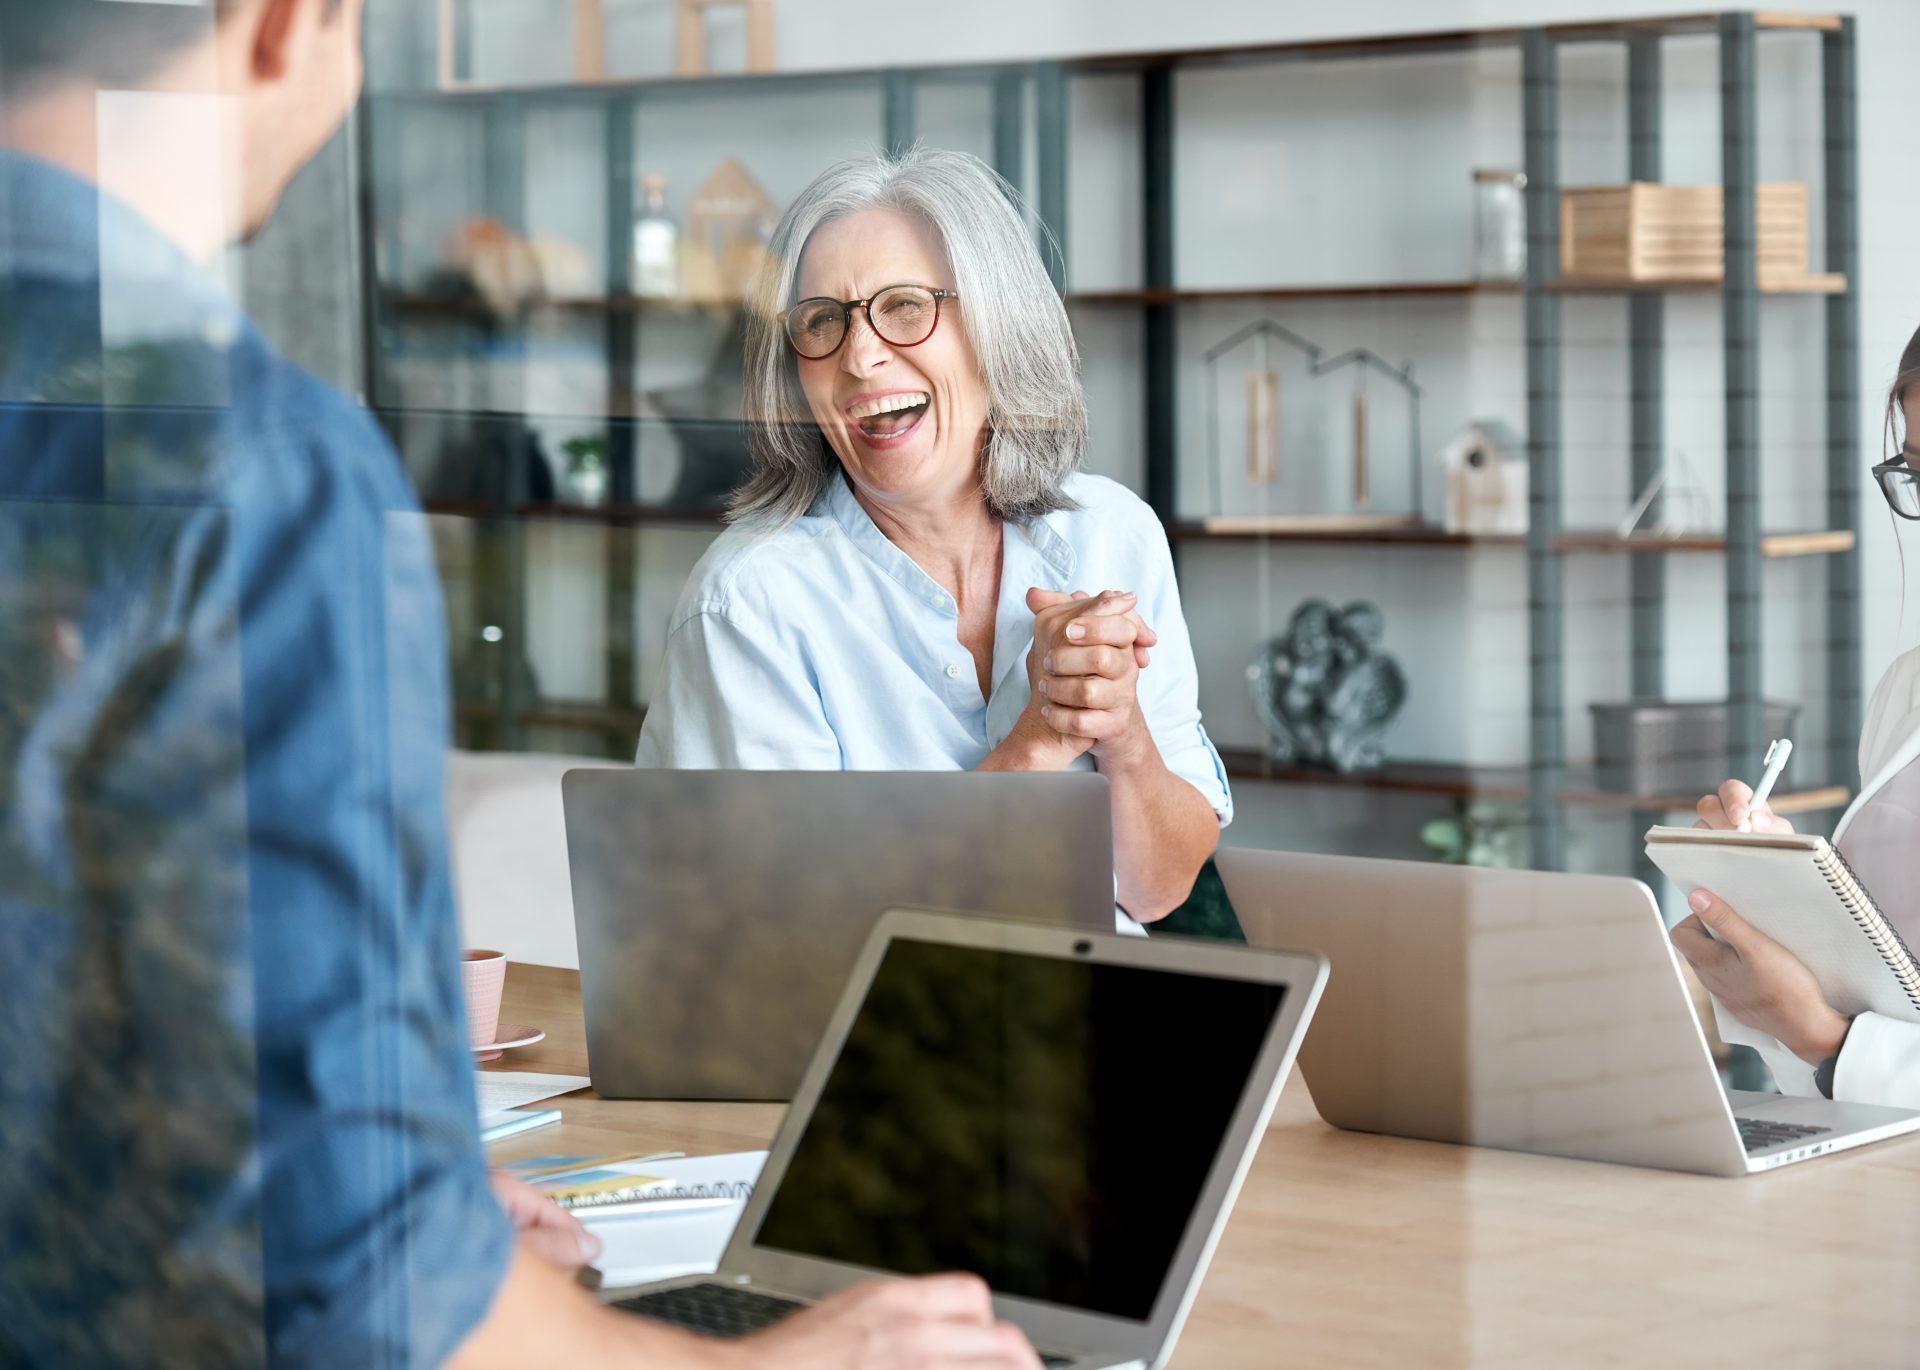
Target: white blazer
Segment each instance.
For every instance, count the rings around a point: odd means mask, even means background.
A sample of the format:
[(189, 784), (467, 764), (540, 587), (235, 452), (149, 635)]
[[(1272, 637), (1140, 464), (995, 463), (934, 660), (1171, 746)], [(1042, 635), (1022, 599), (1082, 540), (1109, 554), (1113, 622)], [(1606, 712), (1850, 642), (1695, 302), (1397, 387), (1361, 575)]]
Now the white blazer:
[[(1909, 765), (1920, 759), (1920, 648), (1899, 657), (1880, 680), (1869, 704), (1859, 749), (1862, 790), (1843, 815), (1832, 839), (1838, 845), (1861, 810)], [(1865, 1012), (1855, 1019), (1834, 1072), (1835, 1099), (1920, 1109), (1920, 1024)], [(1784, 1093), (1815, 1096), (1814, 1069), (1773, 1039), (1718, 1012), (1717, 1017), (1723, 1038), (1758, 1048)], [(1908, 928), (1920, 924), (1920, 830), (1898, 855), (1911, 877), (1898, 888), (1874, 888), (1876, 900)]]

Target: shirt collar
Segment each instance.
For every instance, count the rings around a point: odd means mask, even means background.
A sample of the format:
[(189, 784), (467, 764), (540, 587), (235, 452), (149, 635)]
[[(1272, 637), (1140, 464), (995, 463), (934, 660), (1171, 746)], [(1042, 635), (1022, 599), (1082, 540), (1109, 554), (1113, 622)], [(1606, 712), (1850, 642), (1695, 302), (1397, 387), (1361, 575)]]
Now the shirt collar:
[(0, 290), (10, 280), (39, 279), (100, 284), (103, 305), (135, 341), (154, 336), (195, 335), (215, 345), (230, 345), (244, 328), (244, 315), (205, 267), (193, 261), (129, 204), (64, 169), (16, 151), (0, 149)]
[[(843, 471), (836, 471), (825, 492), (817, 499), (810, 513), (830, 518), (850, 540), (893, 579), (914, 594), (924, 597), (940, 596), (947, 608), (952, 609), (951, 599), (939, 585), (880, 530), (855, 496)], [(1049, 516), (1009, 523), (1067, 585), (1073, 580), (1077, 559), (1071, 545), (1051, 524)]]
[(1015, 525), (1045, 562), (1060, 574), (1064, 583), (1071, 583), (1076, 573), (1077, 557), (1070, 543), (1052, 524), (1057, 515), (1048, 515), (1020, 522)]

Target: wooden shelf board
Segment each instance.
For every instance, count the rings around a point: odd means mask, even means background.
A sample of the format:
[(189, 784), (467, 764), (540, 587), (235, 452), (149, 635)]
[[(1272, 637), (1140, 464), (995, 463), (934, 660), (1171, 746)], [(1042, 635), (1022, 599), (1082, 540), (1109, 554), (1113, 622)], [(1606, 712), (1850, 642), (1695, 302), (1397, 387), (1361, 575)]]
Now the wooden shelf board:
[[(1649, 33), (1669, 35), (1706, 34), (1717, 32), (1721, 15), (1716, 11), (1664, 16), (1651, 16), (1610, 21), (1576, 22), (1546, 26), (1549, 35), (1562, 42), (1622, 40)], [(1843, 22), (1839, 14), (1776, 12), (1757, 12), (1753, 17), (1757, 29), (1775, 31), (1837, 31)]]
[[(1672, 537), (1639, 533), (1623, 539), (1608, 530), (1566, 532), (1550, 540), (1553, 550), (1566, 554), (1581, 553), (1619, 554), (1636, 553), (1720, 553), (1727, 548), (1724, 534), (1681, 534)], [(1760, 542), (1761, 556), (1774, 558), (1821, 555), (1852, 551), (1856, 540), (1853, 533), (1846, 531), (1810, 530), (1762, 535)]]
[(1282, 286), (1215, 287), (1186, 289), (1131, 289), (1071, 292), (1065, 297), (1069, 306), (1118, 306), (1247, 301), (1272, 301), (1365, 298), (1456, 298), (1480, 295), (1519, 296), (1523, 287), (1517, 282), (1462, 280), (1437, 280), (1433, 281), (1390, 283), (1308, 284)]
[(1756, 27), (1761, 29), (1803, 31), (1838, 32), (1843, 28), (1843, 17), (1837, 14), (1804, 13), (1798, 12), (1756, 12), (1754, 16)]
[(1477, 768), (1448, 763), (1392, 761), (1377, 771), (1342, 773), (1315, 768), (1278, 766), (1259, 750), (1223, 748), (1220, 753), (1229, 778), (1443, 796), (1466, 796), (1524, 801), (1526, 795), (1525, 771), (1511, 768)]
[[(1528, 30), (1517, 26), (1480, 29), (1421, 31), (1252, 46), (1163, 50), (1095, 56), (1068, 62), (1069, 69), (1091, 72), (1134, 71), (1149, 67), (1228, 65), (1247, 63), (1355, 59), (1515, 46)], [(1556, 43), (1623, 41), (1645, 34), (1679, 35), (1716, 33), (1721, 15), (1715, 11), (1584, 23), (1547, 24), (1539, 27)], [(1842, 25), (1839, 15), (1767, 12), (1754, 15), (1756, 27), (1765, 30), (1835, 31)]]
[(641, 504), (590, 506), (553, 502), (529, 502), (506, 509), (492, 502), (472, 499), (427, 499), (422, 502), (426, 513), (476, 518), (570, 521), (621, 527), (691, 528), (718, 531), (723, 527), (722, 510), (683, 508)]
[[(1565, 295), (1678, 294), (1718, 293), (1722, 287), (1721, 281), (1642, 281), (1576, 277), (1557, 279), (1548, 283), (1549, 294)], [(1843, 274), (1825, 273), (1795, 279), (1769, 278), (1761, 280), (1759, 288), (1761, 294), (1787, 296), (1844, 294), (1849, 286)]]
[[(1524, 548), (1525, 536), (1457, 534), (1427, 523), (1412, 526), (1327, 519), (1247, 516), (1178, 521), (1169, 527), (1169, 535), (1178, 541), (1229, 540), (1303, 544), (1477, 548)], [(1726, 542), (1722, 534), (1636, 535), (1623, 540), (1610, 530), (1574, 530), (1555, 536), (1549, 546), (1562, 555), (1650, 553), (1673, 554), (1725, 552)], [(1850, 531), (1809, 530), (1768, 534), (1761, 538), (1761, 555), (1772, 558), (1830, 554), (1853, 550), (1856, 539)]]
[(1844, 808), (1852, 801), (1852, 792), (1847, 786), (1831, 786), (1802, 791), (1791, 791), (1769, 797), (1768, 805), (1776, 814), (1788, 815)]
[[(1161, 68), (1362, 59), (1515, 47), (1530, 28), (1504, 27), (1418, 31), (1231, 47), (1209, 47), (1098, 54), (1067, 59), (1062, 65), (1069, 72), (1095, 75)], [(735, 88), (765, 90), (804, 87), (838, 90), (855, 81), (880, 79), (882, 68), (757, 72), (729, 72), (687, 76), (621, 77), (514, 85), (453, 81), (425, 90), (371, 91), (372, 101), (390, 103), (467, 102), (630, 98), (681, 91), (703, 93)], [(1644, 34), (1709, 34), (1718, 30), (1720, 13), (1696, 13), (1538, 26), (1555, 43), (1622, 41)], [(1767, 11), (1754, 14), (1755, 27), (1764, 31), (1833, 32), (1841, 27), (1839, 15)], [(895, 67), (920, 80), (982, 78), (1030, 64), (1009, 62)]]
[(387, 303), (398, 314), (426, 318), (472, 318), (502, 320), (523, 319), (539, 313), (640, 313), (729, 315), (744, 307), (744, 300), (713, 300), (661, 299), (628, 295), (596, 295), (545, 299), (526, 302), (503, 314), (478, 297), (433, 295), (414, 292), (388, 292)]
[(1247, 518), (1221, 517), (1173, 523), (1168, 530), (1171, 537), (1181, 540), (1247, 540), (1317, 544), (1459, 547), (1478, 545), (1520, 547), (1525, 540), (1518, 537), (1493, 537), (1449, 533), (1434, 525), (1416, 524), (1359, 523), (1336, 519), (1264, 518), (1256, 516)]
[[(1451, 763), (1391, 761), (1377, 771), (1341, 773), (1315, 768), (1278, 766), (1256, 748), (1222, 748), (1220, 756), (1231, 779), (1518, 803), (1527, 801), (1529, 776), (1522, 767), (1474, 767)], [(1605, 810), (1677, 812), (1693, 810), (1700, 796), (1643, 796), (1598, 789), (1592, 782), (1591, 767), (1569, 767), (1556, 797), (1562, 805)], [(1778, 791), (1769, 802), (1777, 813), (1796, 814), (1843, 807), (1852, 798), (1846, 786)]]
[[(627, 708), (589, 701), (543, 700), (520, 712), (517, 721), (523, 726), (540, 726), (579, 731), (604, 732), (638, 731), (645, 721), (646, 709), (635, 706)], [(497, 722), (503, 714), (497, 706), (469, 703), (455, 704), (453, 713), (459, 721)]]
[(535, 502), (520, 507), (519, 514), (528, 518), (583, 522), (625, 527), (692, 528), (720, 531), (724, 526), (722, 509), (677, 508), (645, 504), (592, 506), (551, 502)]
[[(1692, 812), (1701, 795), (1670, 795), (1648, 796), (1628, 794), (1575, 783), (1559, 791), (1558, 798), (1563, 805), (1622, 811)], [(1769, 798), (1769, 806), (1778, 814), (1796, 814), (1845, 807), (1852, 794), (1844, 785), (1797, 790), (1778, 790)], [(1572, 781), (1590, 780), (1590, 772), (1572, 772), (1569, 777)]]

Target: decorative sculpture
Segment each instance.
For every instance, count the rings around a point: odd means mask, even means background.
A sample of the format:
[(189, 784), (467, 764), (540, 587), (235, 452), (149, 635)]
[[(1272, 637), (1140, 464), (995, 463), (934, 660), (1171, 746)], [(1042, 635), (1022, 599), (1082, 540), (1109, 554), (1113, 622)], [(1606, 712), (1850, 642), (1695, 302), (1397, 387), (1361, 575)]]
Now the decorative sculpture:
[(1385, 760), (1380, 738), (1406, 701), (1405, 677), (1395, 659), (1377, 650), (1383, 630), (1383, 617), (1375, 605), (1358, 601), (1338, 610), (1324, 600), (1305, 601), (1294, 613), (1286, 633), (1257, 650), (1247, 672), (1256, 708), (1271, 735), (1270, 755), (1277, 764), (1326, 767), (1345, 773), (1379, 768)]

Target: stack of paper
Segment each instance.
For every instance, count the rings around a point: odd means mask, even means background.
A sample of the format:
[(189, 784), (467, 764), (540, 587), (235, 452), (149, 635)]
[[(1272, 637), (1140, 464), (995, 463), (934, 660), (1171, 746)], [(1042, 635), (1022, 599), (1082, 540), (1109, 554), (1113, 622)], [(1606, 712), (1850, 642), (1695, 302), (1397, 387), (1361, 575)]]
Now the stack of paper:
[(525, 1113), (513, 1112), (524, 1105), (589, 1087), (591, 1082), (587, 1077), (527, 1072), (475, 1071), (475, 1098), (483, 1140), (491, 1141), (556, 1120), (559, 1115), (549, 1110)]

